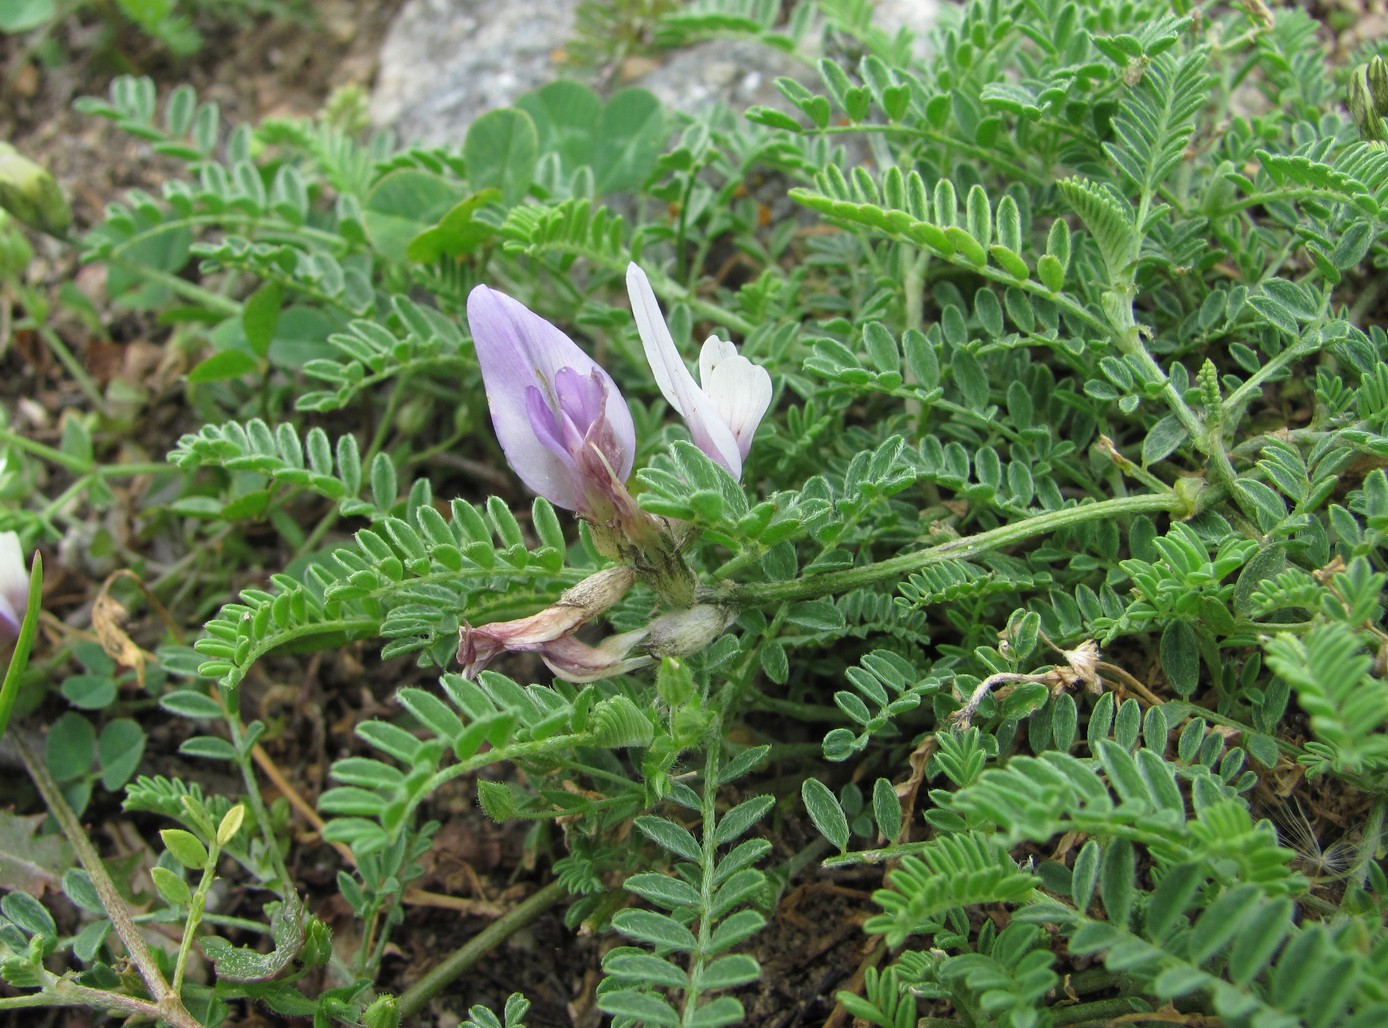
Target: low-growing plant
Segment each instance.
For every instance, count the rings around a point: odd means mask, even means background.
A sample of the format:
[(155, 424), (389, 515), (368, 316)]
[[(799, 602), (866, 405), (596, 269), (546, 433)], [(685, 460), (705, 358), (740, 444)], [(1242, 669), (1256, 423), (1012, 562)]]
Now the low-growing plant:
[(268, 15), (306, 19), (310, 8), (300, 0), (236, 0), (214, 4), (205, 0), (113, 0), (108, 4), (89, 0), (10, 0), (0, 12), (0, 34), (21, 37), (26, 53), (32, 53), (47, 65), (58, 64), (72, 56), (57, 38), (63, 25), (74, 20), (95, 22), (101, 29), (92, 50), (119, 54), (124, 39), (135, 34), (176, 58), (186, 58), (203, 49), (208, 31), (248, 22), (257, 16)]
[[(147, 479), (139, 537), (112, 543), (125, 604), (168, 608), (167, 630), (146, 655), (107, 607), (92, 645), (46, 633), (19, 709), (47, 726), (46, 754), (22, 738), (19, 753), (75, 856), (55, 873), (80, 915), (4, 884), (0, 1009), (79, 1004), (183, 1024), (216, 1024), (250, 1003), (324, 1024), (410, 1022), (447, 987), (471, 1004), (464, 972), (511, 931), (564, 901), (568, 927), (609, 937), (592, 1002), (619, 1024), (712, 1025), (743, 1022), (765, 967), (758, 946), (790, 886), (850, 874), (875, 889), (853, 912), (873, 944), (837, 1004), (871, 1024), (1035, 1025), (1216, 1019), (1231, 1025), (1377, 1025), (1387, 1018), (1384, 837), (1388, 776), (1383, 608), (1388, 510), (1388, 341), (1377, 304), (1388, 208), (1388, 64), (1369, 52), (1338, 65), (1301, 8), (1143, 0), (979, 0), (944, 13), (926, 48), (873, 26), (867, 0), (804, 0), (786, 18), (776, 3), (712, 0), (661, 12), (661, 45), (731, 34), (798, 52), (816, 77), (778, 82), (785, 104), (690, 117), (663, 108), (650, 92), (554, 82), (476, 120), (456, 147), (421, 148), (361, 134), (343, 113), (224, 127), (215, 103), (129, 77), (83, 105), (184, 166), (157, 194), (131, 191), (82, 235), (84, 259), (104, 266), (112, 302), (169, 326), (165, 350), (184, 361), (191, 426)], [(402, 991), (385, 966), (450, 801), (462, 787), (494, 822), (529, 824), (525, 851), (552, 879)], [(50, 447), (2, 423), (7, 528), (49, 544), (120, 504), (122, 432), (97, 395)], [(288, 787), (266, 748), (277, 730), (260, 702), (266, 666), (324, 668), (337, 653), (357, 692), (377, 694), (310, 803)], [(144, 872), (102, 863), (77, 816), (112, 797), (165, 825)], [(294, 818), (307, 819), (338, 860), (334, 887), (355, 931), (329, 934), (322, 890), (296, 879)], [(258, 918), (208, 908), (217, 875), (241, 893), (271, 896)], [(155, 724), (195, 769), (183, 778), (147, 774)], [(470, 1025), (520, 1025), (528, 1002), (514, 995), (501, 1016), (474, 1005)], [(148, 925), (175, 925), (176, 949), (149, 949)], [(28, 646), (23, 637), (0, 707), (13, 702)], [(191, 646), (179, 637), (181, 610), (207, 619)], [(156, 534), (179, 556), (150, 557)]]

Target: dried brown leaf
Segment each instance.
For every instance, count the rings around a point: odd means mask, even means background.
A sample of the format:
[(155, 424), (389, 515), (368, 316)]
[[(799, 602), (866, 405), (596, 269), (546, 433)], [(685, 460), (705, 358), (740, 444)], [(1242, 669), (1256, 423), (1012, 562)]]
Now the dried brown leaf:
[(114, 573), (105, 580), (93, 604), (92, 623), (95, 634), (104, 651), (121, 666), (134, 670), (141, 690), (145, 684), (145, 667), (153, 655), (140, 648), (125, 631), (124, 626), (128, 617), (127, 609), (112, 596), (110, 590), (115, 581), (123, 577), (136, 578), (131, 572), (123, 570)]

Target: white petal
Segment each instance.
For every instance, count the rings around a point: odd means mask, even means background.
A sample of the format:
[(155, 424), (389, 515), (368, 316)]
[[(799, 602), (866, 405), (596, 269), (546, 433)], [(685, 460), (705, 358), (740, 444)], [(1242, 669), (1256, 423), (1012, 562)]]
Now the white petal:
[(674, 409), (684, 417), (694, 408), (693, 394), (698, 392), (698, 387), (680, 357), (648, 278), (642, 269), (632, 261), (627, 269), (627, 284), (633, 312), (646, 356), (661, 392)]
[(742, 453), (737, 440), (717, 409), (698, 386), (680, 356), (646, 275), (634, 262), (628, 266), (627, 283), (633, 311), (646, 356), (661, 392), (674, 409), (686, 419), (695, 445), (725, 468), (736, 478), (741, 475)]
[(735, 438), (741, 455), (744, 459), (750, 448), (754, 435), (772, 400), (772, 382), (766, 369), (737, 354), (733, 344), (711, 336), (705, 343), (701, 357), (703, 391)]
[(12, 622), (16, 631), (27, 607), (30, 584), (29, 573), (20, 545), (19, 535), (12, 531), (0, 532), (0, 618)]
[(699, 367), (700, 371), (700, 382), (707, 394), (713, 371), (720, 362), (737, 355), (737, 347), (730, 341), (724, 340), (715, 335), (710, 335), (704, 343), (700, 353)]

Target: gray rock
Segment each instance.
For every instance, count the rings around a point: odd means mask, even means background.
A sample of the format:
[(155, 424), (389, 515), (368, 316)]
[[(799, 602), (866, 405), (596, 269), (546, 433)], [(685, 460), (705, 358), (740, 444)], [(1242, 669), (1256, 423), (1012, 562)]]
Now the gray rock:
[[(402, 140), (435, 145), (460, 144), (470, 123), (483, 112), (513, 103), (519, 96), (561, 75), (556, 57), (571, 40), (579, 0), (406, 0), (386, 37), (370, 109), (374, 124), (394, 129)], [(658, 55), (656, 68), (622, 83), (651, 89), (668, 108), (696, 113), (722, 101), (738, 111), (755, 104), (787, 107), (773, 83), (784, 74), (814, 85), (818, 77), (813, 68), (777, 50), (749, 41), (713, 41)], [(940, 0), (877, 0), (877, 23), (890, 33), (904, 27), (918, 34), (915, 45), (921, 49), (921, 35), (934, 23)]]
[(774, 84), (778, 77), (787, 76), (807, 81), (817, 77), (813, 69), (782, 51), (748, 40), (706, 42), (664, 54), (658, 67), (628, 83), (648, 89), (668, 108), (693, 114), (703, 112), (721, 101), (739, 112), (753, 105), (788, 106)]
[(925, 37), (938, 19), (940, 0), (875, 0), (874, 23), (892, 34), (904, 27), (914, 33), (913, 48), (917, 56), (924, 56), (928, 50), (925, 44)]
[(460, 144), (468, 124), (487, 110), (508, 105), (521, 95), (557, 77), (556, 54), (571, 37), (578, 0), (525, 0), (521, 4), (492, 0), (407, 0), (391, 27), (381, 53), (379, 70), (370, 108), (373, 124), (394, 130), (402, 140), (437, 145)]

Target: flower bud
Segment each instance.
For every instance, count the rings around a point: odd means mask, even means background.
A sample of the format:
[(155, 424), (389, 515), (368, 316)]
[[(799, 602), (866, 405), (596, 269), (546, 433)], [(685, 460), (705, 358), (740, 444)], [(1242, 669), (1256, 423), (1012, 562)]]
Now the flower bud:
[(624, 565), (615, 565), (603, 569), (587, 577), (563, 593), (555, 605), (571, 607), (583, 612), (585, 621), (611, 608), (622, 598), (634, 583), (635, 573), (631, 567)]
[(56, 180), (46, 169), (25, 157), (8, 144), (0, 142), (0, 208), (7, 210), (20, 220), (39, 230), (54, 236), (62, 236), (72, 221), (72, 212)]
[(1353, 70), (1350, 78), (1348, 100), (1349, 111), (1362, 139), (1367, 141), (1385, 139), (1385, 129), (1381, 118), (1375, 107), (1370, 90), (1367, 65), (1360, 65)]
[(374, 1001), (361, 1015), (361, 1023), (368, 1028), (398, 1028), (400, 1021), (397, 997), (384, 995)]
[(1381, 55), (1377, 55), (1367, 64), (1367, 87), (1376, 113), (1381, 116), (1388, 115), (1388, 64)]
[(650, 654), (656, 657), (684, 656), (701, 651), (722, 635), (735, 618), (731, 608), (705, 604), (687, 609), (668, 613), (654, 620), (648, 627), (649, 636), (646, 648)]
[(672, 708), (680, 708), (696, 695), (696, 687), (691, 670), (684, 661), (673, 657), (663, 657), (656, 678), (657, 695), (663, 703)]

